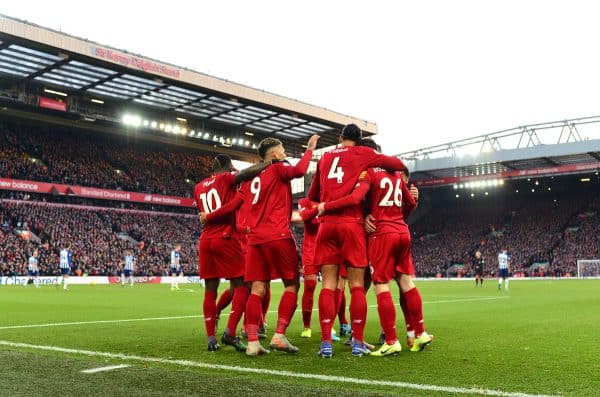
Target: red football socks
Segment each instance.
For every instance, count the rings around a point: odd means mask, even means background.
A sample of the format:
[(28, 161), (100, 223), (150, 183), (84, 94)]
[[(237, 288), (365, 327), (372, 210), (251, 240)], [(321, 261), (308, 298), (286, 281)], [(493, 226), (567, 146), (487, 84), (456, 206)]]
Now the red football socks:
[(278, 309), (278, 319), (276, 329), (274, 333), (285, 334), (287, 328), (290, 322), (297, 307), (297, 299), (298, 295), (297, 292), (285, 291), (282, 295)]
[(336, 289), (335, 293), (336, 295), (336, 307), (338, 311), (338, 316), (340, 324), (348, 324), (348, 321), (346, 317), (346, 299), (345, 290), (341, 289)]
[(405, 296), (405, 293), (401, 292), (400, 293), (400, 304), (403, 314), (405, 322), (407, 332), (413, 331), (411, 318), (408, 309)]
[(232, 307), (227, 324), (227, 329), (230, 336), (236, 336), (237, 327), (244, 312), (249, 293), (248, 287), (244, 286), (236, 287), (232, 299)]
[(415, 287), (404, 294), (405, 296), (407, 306), (411, 321), (411, 326), (415, 333), (415, 336), (418, 337), (423, 333), (424, 329), (424, 323), (422, 311), (422, 301), (421, 296), (417, 288)]
[(387, 344), (390, 345), (394, 344), (397, 340), (396, 323), (396, 312), (393, 300), (390, 291), (380, 293), (377, 297), (378, 310), (381, 326), (385, 334)]
[(220, 314), (222, 310), (226, 308), (232, 301), (233, 295), (231, 292), (231, 289), (227, 288), (229, 289), (224, 290), (217, 302), (217, 314)]
[(364, 332), (367, 310), (367, 305), (364, 287), (354, 287), (350, 289), (351, 294), (350, 311), (351, 324), (353, 332), (353, 340), (360, 342), (364, 342)]
[(271, 298), (271, 294), (270, 287), (267, 287), (265, 291), (265, 295), (263, 300), (262, 303), (262, 323), (266, 323), (267, 314), (268, 312)]
[(302, 315), (304, 328), (311, 328), (311, 321), (314, 302), (314, 294), (317, 284), (317, 280), (304, 280), (304, 289), (302, 297)]
[(207, 337), (215, 336), (216, 310), (216, 291), (205, 290), (204, 298), (203, 303), (203, 311), (206, 331)]
[(322, 288), (319, 297), (318, 305), (319, 307), (319, 318), (321, 329), (321, 340), (326, 341), (331, 343), (331, 333), (333, 325), (335, 318), (336, 309), (335, 302), (335, 292), (330, 289)]
[(247, 301), (245, 314), (246, 316), (246, 331), (248, 335), (248, 342), (258, 341), (258, 329), (260, 325), (262, 310), (261, 312), (263, 299), (258, 295), (251, 293)]

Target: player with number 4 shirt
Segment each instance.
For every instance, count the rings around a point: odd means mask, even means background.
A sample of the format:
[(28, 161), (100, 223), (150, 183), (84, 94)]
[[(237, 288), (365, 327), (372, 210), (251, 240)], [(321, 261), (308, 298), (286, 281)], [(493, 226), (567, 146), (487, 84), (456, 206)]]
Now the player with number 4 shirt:
[(364, 332), (367, 308), (364, 287), (364, 276), (367, 263), (366, 235), (363, 226), (363, 211), (360, 203), (338, 210), (326, 211), (326, 202), (337, 200), (350, 195), (358, 182), (361, 172), (368, 168), (377, 167), (393, 170), (401, 170), (406, 168), (400, 159), (376, 153), (373, 149), (356, 145), (361, 141), (362, 133), (358, 126), (351, 124), (345, 126), (340, 137), (341, 146), (324, 154), (319, 163), (308, 197), (312, 201), (319, 202), (319, 210), (321, 222), (317, 238), (318, 249), (316, 253), (314, 263), (320, 265), (323, 278), (321, 291), (319, 297), (319, 316), (322, 334), (320, 356), (328, 358), (333, 355), (331, 332), (336, 313), (335, 296), (338, 281), (339, 267), (344, 266), (347, 270), (351, 296), (350, 311), (353, 334), (352, 353), (355, 357), (371, 353), (364, 341)]

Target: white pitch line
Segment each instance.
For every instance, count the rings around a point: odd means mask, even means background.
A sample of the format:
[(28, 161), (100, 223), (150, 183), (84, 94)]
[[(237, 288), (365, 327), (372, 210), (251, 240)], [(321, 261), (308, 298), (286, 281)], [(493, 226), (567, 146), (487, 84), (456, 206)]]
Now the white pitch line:
[(82, 370), (81, 373), (91, 374), (101, 372), (109, 371), (117, 369), (126, 368), (130, 366), (127, 364), (122, 364), (120, 365), (106, 366), (104, 367), (94, 368), (86, 370)]
[[(50, 323), (38, 324), (4, 326), (0, 327), (0, 330), (31, 328), (56, 327), (59, 326), (85, 325), (96, 324), (104, 324), (125, 323), (143, 321), (157, 321), (182, 319), (199, 318), (203, 318), (203, 315), (188, 315), (184, 316), (158, 317), (127, 319), (105, 320), (82, 321), (78, 322)], [(469, 298), (465, 299), (444, 300), (432, 301), (424, 301), (423, 304), (429, 304), (450, 303), (474, 301), (479, 301), (505, 299), (509, 298), (509, 296), (502, 296), (498, 297)], [(224, 313), (220, 316), (225, 317), (229, 315), (229, 313)], [(277, 313), (276, 309), (268, 312), (269, 313)], [(378, 305), (370, 305), (369, 308), (374, 308)], [(318, 307), (312, 310), (314, 311), (318, 311)], [(400, 306), (397, 303), (396, 306)]]
[(51, 351), (90, 356), (102, 357), (127, 361), (136, 361), (175, 365), (180, 366), (222, 370), (236, 372), (278, 376), (284, 378), (288, 377), (318, 380), (329, 382), (391, 387), (403, 389), (410, 389), (472, 395), (479, 395), (509, 397), (557, 397), (555, 396), (517, 392), (507, 392), (499, 390), (475, 388), (468, 388), (422, 384), (397, 381), (385, 381), (307, 373), (235, 366), (214, 364), (187, 360), (175, 360), (152, 357), (145, 357), (120, 353), (115, 353), (92, 351), (50, 346), (26, 344), (0, 340), (0, 345), (17, 348)]

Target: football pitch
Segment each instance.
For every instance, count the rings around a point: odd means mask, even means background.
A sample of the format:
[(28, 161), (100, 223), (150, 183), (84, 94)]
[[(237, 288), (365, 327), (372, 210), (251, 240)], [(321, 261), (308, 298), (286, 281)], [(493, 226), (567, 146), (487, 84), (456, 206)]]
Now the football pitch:
[[(510, 291), (497, 291), (497, 280), (489, 280), (483, 288), (475, 288), (471, 281), (417, 282), (423, 296), (426, 327), (435, 337), (433, 344), (419, 354), (405, 351), (394, 357), (352, 357), (348, 346), (336, 342), (333, 359), (320, 359), (316, 354), (319, 344), (318, 311), (313, 314), (313, 335), (311, 339), (300, 339), (301, 313), (297, 311), (288, 331), (289, 339), (301, 349), (295, 356), (275, 351), (267, 356), (249, 358), (226, 345), (217, 352), (208, 352), (201, 313), (203, 290), (199, 285), (184, 285), (180, 291), (170, 292), (169, 285), (103, 286), (71, 286), (69, 292), (52, 286), (41, 287), (0, 286), (0, 396), (61, 395), (150, 396), (204, 395), (209, 396), (319, 396), (329, 394), (339, 396), (378, 396), (382, 395), (423, 396), (469, 396), (473, 395), (518, 396), (542, 395), (589, 396), (600, 395), (600, 280), (568, 280), (512, 281)], [(369, 309), (366, 336), (372, 344), (378, 340), (379, 326), (373, 291), (368, 292)], [(276, 311), (281, 285), (275, 282), (268, 321), (270, 338), (276, 321)], [(405, 349), (402, 315), (399, 309), (398, 331)], [(223, 315), (219, 326), (222, 333), (226, 320)]]

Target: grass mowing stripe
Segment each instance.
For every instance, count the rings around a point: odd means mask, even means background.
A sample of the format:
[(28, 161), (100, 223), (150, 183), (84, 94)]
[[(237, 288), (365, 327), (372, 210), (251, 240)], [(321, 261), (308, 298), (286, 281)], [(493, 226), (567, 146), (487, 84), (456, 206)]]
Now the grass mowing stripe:
[[(157, 317), (128, 319), (108, 320), (98, 320), (75, 322), (53, 323), (4, 326), (0, 327), (0, 330), (31, 328), (53, 327), (60, 326), (83, 325), (117, 323), (125, 323), (141, 321), (155, 321), (181, 319), (199, 318), (203, 318), (203, 315), (189, 315), (185, 316)], [(507, 296), (502, 296), (500, 297), (468, 298), (466, 299), (441, 300), (437, 301), (424, 301), (423, 304), (454, 303), (458, 302), (479, 301), (503, 299), (510, 298)], [(220, 316), (227, 317), (229, 313), (224, 313)], [(269, 313), (277, 313), (276, 309), (268, 312)], [(369, 308), (374, 308), (378, 305), (370, 305)], [(297, 308), (296, 312), (300, 312), (302, 310)], [(312, 310), (314, 311), (318, 311), (318, 307)]]
[(127, 354), (92, 351), (50, 346), (27, 344), (0, 340), (0, 345), (17, 348), (52, 351), (65, 353), (109, 358), (130, 361), (136, 361), (175, 365), (180, 366), (222, 370), (249, 373), (280, 376), (284, 378), (289, 377), (318, 380), (330, 382), (358, 384), (374, 386), (382, 386), (425, 391), (433, 391), (460, 394), (511, 397), (556, 397), (554, 396), (516, 392), (506, 392), (498, 390), (475, 388), (466, 388), (432, 385), (391, 381), (383, 381), (336, 376), (332, 376), (315, 374), (276, 370), (263, 369), (206, 363), (187, 360), (175, 360), (152, 357), (145, 357)]

